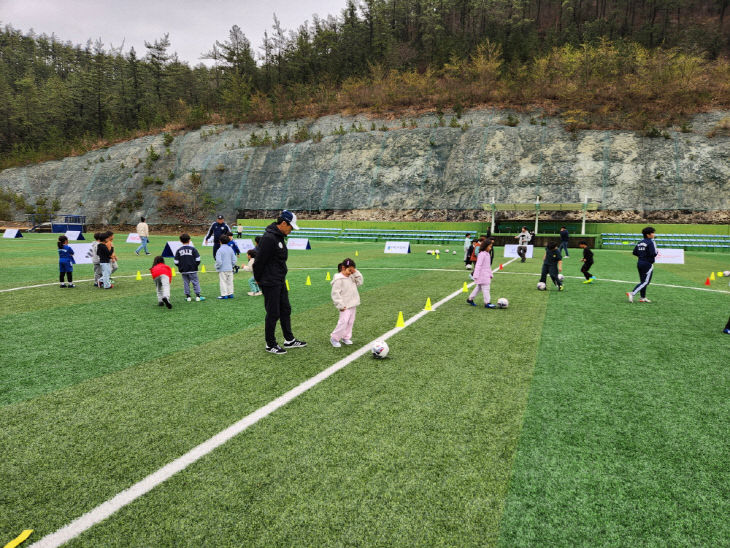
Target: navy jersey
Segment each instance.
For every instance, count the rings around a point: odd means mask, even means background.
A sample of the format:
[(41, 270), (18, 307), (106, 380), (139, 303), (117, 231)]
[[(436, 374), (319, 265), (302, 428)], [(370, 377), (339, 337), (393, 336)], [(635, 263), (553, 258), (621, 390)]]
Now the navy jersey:
[(546, 248), (546, 252), (544, 262), (544, 264), (552, 266), (557, 266), (558, 262), (562, 261), (562, 255), (558, 249), (552, 249)]
[(583, 258), (584, 258), (586, 262), (593, 262), (593, 252), (587, 247), (586, 246), (583, 250)]
[(73, 249), (69, 245), (65, 245), (58, 249), (59, 257), (59, 262), (66, 263), (74, 263), (75, 261), (73, 257), (74, 253)]
[(638, 242), (633, 250), (633, 254), (638, 257), (638, 262), (654, 263), (658, 252), (654, 240), (650, 238), (645, 238)]
[(198, 270), (198, 266), (200, 262), (200, 256), (198, 251), (193, 246), (187, 245), (182, 245), (176, 252), (174, 258), (174, 262), (178, 267), (180, 273), (196, 272)]
[(224, 234), (231, 234), (230, 229), (226, 223), (220, 223), (216, 222), (213, 222), (205, 238), (208, 241), (212, 235), (215, 243), (220, 243), (220, 237)]

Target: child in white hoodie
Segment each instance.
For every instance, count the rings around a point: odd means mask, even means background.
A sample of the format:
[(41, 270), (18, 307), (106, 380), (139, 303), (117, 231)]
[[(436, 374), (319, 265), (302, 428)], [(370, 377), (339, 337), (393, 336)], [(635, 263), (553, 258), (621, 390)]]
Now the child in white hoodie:
[(352, 345), (352, 331), (356, 313), (356, 307), (361, 303), (357, 287), (363, 284), (362, 274), (356, 269), (354, 261), (348, 258), (341, 263), (342, 268), (334, 277), (331, 283), (332, 287), (331, 296), (334, 304), (340, 312), (338, 322), (336, 327), (330, 336), (330, 341), (333, 347), (341, 347), (341, 342), (347, 345)]

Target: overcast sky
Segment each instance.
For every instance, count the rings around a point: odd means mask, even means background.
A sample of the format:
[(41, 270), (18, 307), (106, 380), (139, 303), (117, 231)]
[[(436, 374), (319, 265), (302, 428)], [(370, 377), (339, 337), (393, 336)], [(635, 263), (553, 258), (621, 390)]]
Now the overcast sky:
[(171, 43), (170, 52), (177, 52), (180, 59), (193, 66), (199, 63), (201, 54), (210, 50), (215, 41), (226, 41), (231, 26), (238, 25), (251, 42), (257, 56), (263, 40), (264, 31), (271, 31), (274, 13), (278, 17), (284, 30), (295, 30), (308, 19), (311, 23), (313, 13), (325, 19), (329, 14), (339, 16), (347, 0), (83, 0), (0, 0), (0, 25), (10, 25), (26, 33), (32, 28), (37, 34), (55, 34), (60, 41), (84, 45), (87, 40), (101, 38), (108, 50), (110, 44), (118, 48), (123, 42), (125, 54), (133, 46), (140, 57), (145, 54), (144, 41), (152, 42), (169, 32)]

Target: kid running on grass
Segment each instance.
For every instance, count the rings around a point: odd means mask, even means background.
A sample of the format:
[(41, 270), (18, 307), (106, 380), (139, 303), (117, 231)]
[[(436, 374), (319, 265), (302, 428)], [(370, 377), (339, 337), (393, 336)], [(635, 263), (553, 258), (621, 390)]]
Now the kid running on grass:
[(586, 279), (583, 283), (588, 284), (594, 282), (596, 278), (589, 271), (594, 262), (593, 257), (593, 253), (588, 247), (588, 242), (584, 240), (579, 243), (579, 247), (583, 250), (583, 257), (581, 260), (583, 264), (580, 271), (584, 275)]
[[(59, 257), (60, 284), (60, 288), (74, 288), (72, 272), (73, 272), (73, 264), (75, 261), (73, 257), (74, 253), (73, 249), (68, 244), (68, 238), (64, 235), (59, 236), (57, 244)], [(69, 284), (64, 283), (64, 274)]]
[(339, 311), (339, 321), (330, 336), (331, 345), (337, 348), (341, 347), (341, 342), (347, 345), (353, 344), (352, 337), (352, 331), (356, 313), (356, 308), (361, 303), (357, 287), (363, 284), (362, 274), (356, 269), (355, 262), (347, 257), (341, 264), (343, 268), (333, 277), (331, 295), (334, 304)]
[(171, 309), (172, 305), (169, 300), (170, 298), (170, 283), (172, 275), (172, 269), (164, 263), (164, 258), (160, 256), (156, 256), (153, 261), (153, 265), (150, 269), (150, 272), (155, 283), (158, 303), (158, 306), (165, 306), (169, 309)]
[(473, 271), (472, 277), (476, 284), (474, 289), (467, 300), (467, 303), (472, 306), (477, 306), (473, 299), (481, 292), (483, 293), (484, 303), (485, 308), (493, 309), (498, 307), (490, 302), (490, 287), (493, 274), (491, 267), (491, 259), (492, 239), (484, 239), (480, 245), (476, 265)]
[(640, 293), (640, 297), (639, 302), (648, 303), (652, 302), (646, 296), (646, 289), (652, 278), (655, 259), (658, 254), (657, 248), (654, 239), (656, 230), (652, 227), (645, 227), (642, 231), (643, 239), (637, 243), (632, 253), (638, 257), (637, 264), (640, 280), (631, 292), (626, 293), (629, 302), (632, 303), (637, 292)]
[(562, 257), (560, 252), (558, 249), (558, 242), (553, 241), (548, 244), (543, 260), (542, 272), (541, 273), (540, 282), (545, 283), (548, 273), (559, 291), (563, 291), (564, 287), (557, 275), (562, 271)]
[(176, 251), (174, 258), (174, 262), (182, 276), (184, 293), (187, 302), (191, 302), (190, 287), (190, 283), (192, 283), (197, 302), (206, 300), (201, 296), (200, 286), (198, 276), (198, 266), (201, 259), (199, 253), (196, 248), (190, 245), (190, 236), (184, 232), (179, 238), (183, 245)]
[[(263, 295), (254, 277), (252, 275), (248, 280), (250, 290), (248, 293), (249, 296), (258, 296)], [(255, 261), (256, 253), (255, 249), (251, 249), (247, 251), (247, 255), (249, 260), (247, 265), (243, 265), (243, 270), (249, 272), (253, 273), (253, 265)]]

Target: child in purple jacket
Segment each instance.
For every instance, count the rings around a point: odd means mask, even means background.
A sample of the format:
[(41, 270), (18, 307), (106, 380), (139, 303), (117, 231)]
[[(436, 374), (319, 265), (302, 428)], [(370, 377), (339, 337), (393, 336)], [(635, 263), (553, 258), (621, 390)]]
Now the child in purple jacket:
[(480, 246), (476, 264), (473, 271), (472, 277), (477, 284), (467, 300), (467, 304), (473, 306), (477, 306), (473, 299), (481, 292), (483, 293), (484, 303), (485, 308), (493, 309), (498, 307), (490, 302), (490, 287), (493, 274), (491, 267), (491, 257), (490, 252), (493, 244), (491, 239), (485, 239)]

